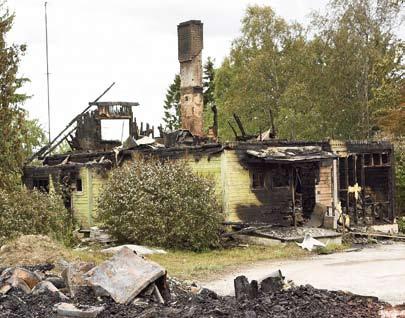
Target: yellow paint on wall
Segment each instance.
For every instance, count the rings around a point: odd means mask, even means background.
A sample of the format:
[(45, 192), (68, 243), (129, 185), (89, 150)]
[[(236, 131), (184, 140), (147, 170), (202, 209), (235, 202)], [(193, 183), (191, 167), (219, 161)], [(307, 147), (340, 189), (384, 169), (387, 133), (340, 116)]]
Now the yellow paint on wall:
[(98, 174), (96, 170), (89, 167), (84, 167), (80, 169), (80, 177), (82, 181), (82, 191), (74, 191), (72, 194), (72, 206), (76, 220), (81, 227), (87, 228), (95, 225), (95, 219), (97, 215), (97, 202), (100, 192), (102, 184), (105, 182), (105, 178)]

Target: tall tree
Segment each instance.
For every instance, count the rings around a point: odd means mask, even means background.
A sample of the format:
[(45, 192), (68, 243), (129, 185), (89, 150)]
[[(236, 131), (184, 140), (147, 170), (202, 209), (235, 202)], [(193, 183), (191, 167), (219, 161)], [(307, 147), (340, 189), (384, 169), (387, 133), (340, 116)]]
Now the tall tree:
[(215, 69), (214, 65), (215, 61), (210, 57), (208, 57), (206, 62), (203, 67), (203, 89), (204, 109), (210, 109), (210, 108), (215, 102), (214, 94), (215, 88)]
[(288, 23), (280, 17), (269, 7), (252, 6), (248, 8), (242, 22), (242, 35), (233, 42), (230, 54), (224, 61), (216, 75), (215, 97), (219, 107), (221, 124), (220, 135), (225, 138), (232, 138), (232, 133), (227, 126), (227, 121), (231, 119), (234, 112), (238, 113), (250, 133), (255, 133), (268, 127), (274, 127), (279, 137), (303, 139), (340, 138), (368, 138), (378, 127), (377, 115), (381, 110), (398, 104), (400, 80), (403, 75), (403, 54), (404, 42), (395, 36), (394, 30), (397, 25), (400, 7), (398, 3), (388, 0), (332, 0), (325, 16), (315, 15), (309, 29), (295, 23)]
[(400, 2), (385, 0), (334, 0), (329, 3), (327, 14), (323, 16), (314, 16), (313, 26), (318, 29), (313, 42), (322, 63), (318, 68), (319, 81), (323, 88), (317, 91), (324, 93), (325, 104), (321, 109), (328, 135), (344, 138), (369, 138), (378, 126), (377, 115), (382, 109), (398, 105), (400, 94), (400, 81), (404, 74), (403, 55), (404, 42), (396, 37), (394, 30), (401, 25), (399, 18), (401, 7)]
[[(242, 35), (233, 42), (230, 54), (217, 72), (215, 96), (219, 107), (221, 125), (220, 136), (224, 138), (231, 138), (232, 136), (226, 122), (231, 119), (234, 112), (239, 115), (250, 133), (257, 133), (261, 130), (269, 128), (283, 136), (290, 137), (291, 131), (290, 127), (296, 129), (299, 123), (304, 123), (316, 115), (307, 92), (306, 82), (301, 80), (303, 69), (308, 63), (309, 56), (306, 51), (305, 31), (300, 24), (289, 24), (275, 13), (270, 7), (251, 6), (247, 9), (246, 14), (242, 21)], [(303, 124), (302, 129), (309, 130), (311, 126)]]
[(165, 128), (171, 131), (175, 130), (180, 128), (181, 124), (180, 113), (180, 75), (176, 74), (174, 79), (172, 83), (169, 87), (167, 91), (166, 96), (164, 103), (164, 115), (163, 120), (165, 123)]
[(40, 142), (42, 132), (37, 122), (27, 120), (27, 114), (21, 106), (24, 101), (28, 98), (25, 94), (20, 93), (19, 90), (28, 79), (19, 77), (18, 74), (20, 59), (26, 50), (26, 46), (14, 44), (9, 45), (6, 41), (7, 34), (10, 30), (12, 26), (14, 15), (10, 13), (3, 3), (0, 3), (0, 106), (0, 188), (10, 189), (14, 187), (19, 183), (21, 170), (26, 159), (32, 151), (33, 147), (37, 146)]

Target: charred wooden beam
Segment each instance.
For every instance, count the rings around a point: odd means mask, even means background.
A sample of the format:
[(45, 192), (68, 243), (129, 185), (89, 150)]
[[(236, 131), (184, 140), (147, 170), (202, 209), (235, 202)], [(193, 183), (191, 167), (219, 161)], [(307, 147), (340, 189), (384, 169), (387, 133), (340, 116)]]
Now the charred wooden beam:
[[(80, 114), (73, 118), (65, 128), (51, 141), (37, 152), (32, 155), (28, 160), (28, 163), (38, 157), (44, 156), (44, 153), (50, 148), (51, 148), (54, 143), (77, 121), (78, 117), (79, 118), (93, 106), (90, 105), (84, 109)], [(94, 100), (94, 102), (96, 102), (104, 96), (115, 84), (115, 82), (113, 82), (103, 93)], [(50, 152), (49, 150), (48, 153)]]
[(234, 113), (233, 116), (237, 124), (240, 131), (241, 131), (242, 137), (245, 137), (246, 136), (246, 132), (245, 131), (242, 123), (238, 115)]
[(238, 135), (235, 129), (229, 120), (228, 123), (234, 134), (236, 139), (238, 139)]

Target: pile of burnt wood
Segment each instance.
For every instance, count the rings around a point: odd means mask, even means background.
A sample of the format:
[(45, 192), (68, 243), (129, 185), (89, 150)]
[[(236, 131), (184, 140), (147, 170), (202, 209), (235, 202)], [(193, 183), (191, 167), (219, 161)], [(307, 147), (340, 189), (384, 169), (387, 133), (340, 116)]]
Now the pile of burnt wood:
[(166, 271), (156, 263), (150, 262), (135, 254), (129, 248), (123, 248), (110, 259), (97, 266), (87, 263), (67, 264), (61, 276), (51, 275), (52, 266), (41, 266), (9, 268), (1, 270), (0, 283), (0, 318), (27, 317), (96, 317), (100, 318), (115, 317), (138, 317), (142, 318), (153, 317), (236, 317), (245, 318), (268, 317), (282, 318), (299, 317), (380, 317), (380, 312), (390, 306), (373, 297), (361, 296), (339, 291), (330, 291), (313, 288), (312, 286), (295, 286), (290, 282), (286, 282), (280, 271), (275, 272), (261, 281), (250, 281), (244, 276), (239, 276), (234, 280), (235, 296), (220, 296), (210, 290), (193, 285), (188, 285), (170, 278), (166, 280)]

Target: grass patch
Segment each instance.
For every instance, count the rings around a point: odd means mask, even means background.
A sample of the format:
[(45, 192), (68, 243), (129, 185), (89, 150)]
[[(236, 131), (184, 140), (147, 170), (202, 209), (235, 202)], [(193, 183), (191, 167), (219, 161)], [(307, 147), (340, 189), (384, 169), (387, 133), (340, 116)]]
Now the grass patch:
[(341, 252), (351, 247), (349, 246), (351, 245), (334, 243), (330, 243), (323, 247), (317, 248), (315, 251), (316, 253), (321, 255), (328, 254), (336, 253)]
[(160, 254), (150, 255), (148, 258), (160, 264), (165, 267), (170, 275), (183, 280), (205, 280), (213, 278), (220, 274), (238, 267), (242, 265), (248, 265), (259, 261), (283, 259), (295, 259), (311, 255), (311, 253), (303, 250), (294, 244), (285, 244), (274, 246), (250, 246), (246, 248), (238, 247), (227, 249), (212, 250), (201, 252), (179, 251), (170, 251), (166, 254)]
[(79, 261), (92, 262), (98, 264), (112, 256), (100, 252), (97, 250), (75, 250), (67, 247), (61, 243), (53, 240), (47, 236), (39, 235), (24, 235), (11, 241), (1, 247), (0, 252), (0, 267), (23, 265), (34, 265), (38, 264), (51, 263), (56, 265), (56, 271), (60, 270), (59, 261), (62, 260), (69, 262)]

